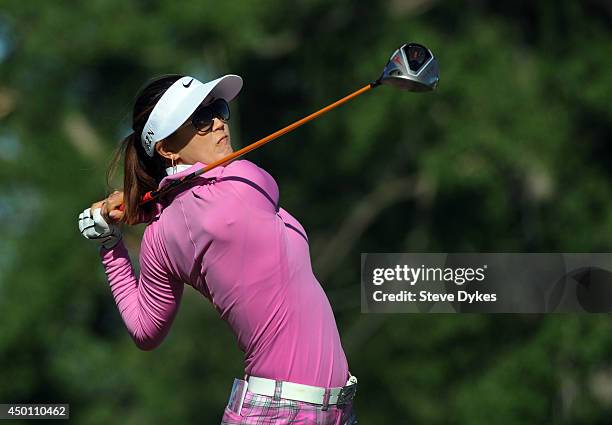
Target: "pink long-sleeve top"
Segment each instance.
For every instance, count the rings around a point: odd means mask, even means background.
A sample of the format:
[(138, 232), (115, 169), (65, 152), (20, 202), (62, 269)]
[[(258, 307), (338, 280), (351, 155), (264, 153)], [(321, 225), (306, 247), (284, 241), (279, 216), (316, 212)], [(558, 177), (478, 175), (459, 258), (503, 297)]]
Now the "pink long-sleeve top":
[[(139, 278), (135, 275), (125, 246), (121, 241), (112, 249), (101, 248), (100, 254), (114, 298), (126, 327), (139, 348), (148, 351), (158, 346), (167, 334), (178, 309), (185, 283), (193, 287), (210, 300), (220, 315), (231, 327), (245, 356), (245, 373), (255, 376), (325, 387), (343, 386), (347, 381), (348, 367), (331, 306), (311, 267), (307, 235), (300, 223), (279, 205), (278, 186), (271, 175), (251, 162), (240, 160), (207, 172), (185, 187), (177, 189), (156, 205), (156, 212), (145, 230), (141, 244)], [(198, 163), (188, 169), (166, 177), (160, 183), (159, 188), (204, 166)]]

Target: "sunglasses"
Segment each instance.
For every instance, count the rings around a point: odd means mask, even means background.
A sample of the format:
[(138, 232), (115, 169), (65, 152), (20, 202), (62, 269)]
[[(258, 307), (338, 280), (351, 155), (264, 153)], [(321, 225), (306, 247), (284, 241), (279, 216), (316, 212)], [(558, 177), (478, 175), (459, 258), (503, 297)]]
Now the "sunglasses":
[(211, 131), (213, 124), (213, 119), (216, 117), (225, 122), (229, 121), (230, 117), (230, 111), (228, 103), (223, 99), (217, 99), (213, 102), (205, 106), (199, 106), (192, 115), (191, 120), (192, 125), (199, 131), (207, 133)]

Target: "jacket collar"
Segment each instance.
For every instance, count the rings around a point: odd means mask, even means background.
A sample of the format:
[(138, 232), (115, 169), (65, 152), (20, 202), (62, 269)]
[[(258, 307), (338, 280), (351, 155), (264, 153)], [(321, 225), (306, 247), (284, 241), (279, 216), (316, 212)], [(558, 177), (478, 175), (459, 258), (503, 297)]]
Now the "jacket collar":
[[(208, 165), (197, 161), (196, 163), (185, 169), (174, 174), (168, 175), (163, 178), (158, 187), (158, 190), (163, 188), (172, 182), (172, 181), (181, 179), (181, 178), (199, 170)], [(223, 172), (226, 166), (220, 166), (198, 176), (204, 178), (214, 178), (220, 176)], [(177, 189), (179, 191), (181, 190)]]
[(166, 174), (169, 175), (175, 174), (179, 172), (183, 171), (191, 167), (192, 165), (193, 164), (186, 165), (188, 164), (179, 164), (172, 167), (167, 167), (166, 170)]

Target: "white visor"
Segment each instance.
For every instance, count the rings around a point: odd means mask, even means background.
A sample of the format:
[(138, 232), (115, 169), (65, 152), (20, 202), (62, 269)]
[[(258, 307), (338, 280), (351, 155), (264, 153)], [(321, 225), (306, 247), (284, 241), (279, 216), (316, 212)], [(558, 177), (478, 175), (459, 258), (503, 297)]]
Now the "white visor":
[(216, 100), (220, 98), (230, 102), (240, 91), (243, 84), (242, 78), (237, 75), (229, 74), (204, 84), (193, 77), (187, 76), (181, 78), (171, 85), (161, 97), (154, 107), (144, 127), (141, 137), (142, 144), (147, 154), (153, 157), (155, 144), (169, 136), (183, 124), (209, 95)]

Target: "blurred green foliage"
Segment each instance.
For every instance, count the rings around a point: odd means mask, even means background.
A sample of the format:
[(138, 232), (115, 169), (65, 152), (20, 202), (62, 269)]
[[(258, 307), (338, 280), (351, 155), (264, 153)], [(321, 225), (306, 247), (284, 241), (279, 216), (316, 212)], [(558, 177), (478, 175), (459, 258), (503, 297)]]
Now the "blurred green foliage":
[[(242, 375), (242, 358), (226, 325), (196, 292), (188, 289), (171, 333), (158, 350), (142, 353), (133, 345), (116, 310), (95, 249), (77, 233), (76, 214), (108, 192), (103, 176), (113, 149), (129, 130), (132, 102), (137, 89), (155, 74), (178, 72), (207, 80), (228, 72), (243, 75), (246, 85), (233, 105), (232, 137), (244, 146), (376, 79), (391, 52), (406, 40), (428, 45), (440, 60), (440, 90), (426, 95), (405, 94), (382, 86), (249, 156), (278, 179), (283, 203), (309, 230), (314, 269), (332, 301), (352, 372), (361, 380), (356, 406), (361, 423), (452, 425), (609, 424), (612, 411), (612, 322), (608, 315), (361, 315), (359, 308), (359, 252), (459, 251), (609, 252), (612, 245), (612, 149), (608, 143), (612, 128), (611, 7), (605, 0), (471, 1), (398, 0), (386, 1), (265, 0), (254, 2), (92, 0), (77, 3), (2, 1), (0, 10), (0, 218), (3, 224), (0, 252), (0, 402), (70, 402), (73, 424), (218, 424), (233, 377)], [(125, 232), (135, 261), (142, 227)]]

